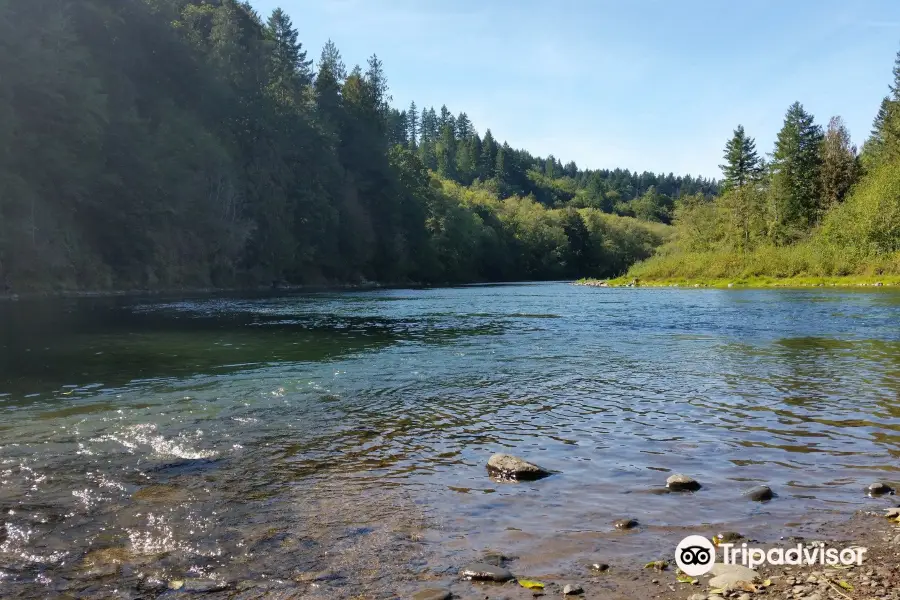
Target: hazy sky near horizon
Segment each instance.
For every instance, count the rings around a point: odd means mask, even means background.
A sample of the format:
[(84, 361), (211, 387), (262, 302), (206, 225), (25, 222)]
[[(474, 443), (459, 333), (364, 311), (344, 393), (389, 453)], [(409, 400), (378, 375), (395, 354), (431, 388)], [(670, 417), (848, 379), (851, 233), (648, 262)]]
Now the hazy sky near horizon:
[(375, 53), (383, 61), (395, 107), (445, 105), (455, 114), (465, 111), (481, 134), (489, 127), (497, 138), (541, 156), (552, 154), (565, 162), (574, 159), (581, 168), (621, 168), (719, 177), (724, 144), (739, 123), (756, 139), (759, 153), (770, 153), (788, 105), (799, 100), (824, 128), (832, 115), (842, 115), (856, 144), (864, 142), (882, 97), (887, 94), (894, 57), (900, 46), (900, 0), (745, 0), (562, 0), (555, 2), (524, 0), (457, 0), (441, 2), (413, 0), (251, 0), (263, 17), (280, 5), (292, 18), (310, 58), (318, 59), (321, 47), (330, 38), (335, 42), (349, 68)]

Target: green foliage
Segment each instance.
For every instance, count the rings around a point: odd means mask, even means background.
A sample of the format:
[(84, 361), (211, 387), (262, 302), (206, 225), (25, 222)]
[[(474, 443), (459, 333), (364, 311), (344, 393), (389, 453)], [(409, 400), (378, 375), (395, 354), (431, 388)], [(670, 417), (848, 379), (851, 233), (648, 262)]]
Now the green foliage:
[[(631, 267), (627, 276), (657, 282), (765, 283), (783, 279), (821, 284), (842, 277), (875, 278), (900, 276), (900, 109), (900, 57), (898, 53), (891, 93), (881, 103), (871, 136), (863, 151), (864, 176), (848, 132), (839, 116), (831, 119), (825, 136), (798, 102), (790, 107), (775, 147), (770, 177), (757, 178), (741, 186), (734, 174), (726, 172), (726, 192), (712, 200), (699, 196), (678, 199), (674, 210), (675, 239), (660, 247), (653, 257)], [(728, 148), (734, 149), (741, 132), (737, 131)], [(727, 169), (738, 161), (729, 161)]]
[(824, 213), (842, 201), (858, 177), (858, 161), (856, 147), (851, 144), (849, 132), (840, 117), (833, 117), (830, 121), (822, 144), (821, 195), (820, 210)]
[(760, 159), (756, 151), (754, 139), (746, 135), (742, 124), (734, 130), (734, 135), (726, 144), (724, 156), (726, 164), (720, 166), (724, 175), (723, 188), (739, 188), (759, 177), (761, 172)]
[(647, 220), (668, 220), (671, 199), (697, 192), (709, 197), (718, 190), (715, 180), (620, 170), (587, 171), (553, 157), (540, 158), (497, 141), (488, 129), (482, 139), (467, 114), (410, 105), (404, 112), (392, 107), (384, 66), (374, 54), (364, 67), (347, 68), (334, 42), (326, 42), (314, 70), (290, 17), (278, 8), (264, 20), (245, 2), (234, 0), (33, 0), (0, 3), (0, 278), (1, 289), (148, 288), (374, 280), (432, 282), (531, 279), (618, 275), (633, 261), (644, 258), (668, 235), (669, 227), (609, 215), (616, 205)]
[(821, 188), (821, 144), (823, 136), (820, 127), (814, 123), (814, 117), (806, 111), (798, 101), (789, 107), (786, 115), (784, 125), (778, 134), (771, 164), (772, 184), (770, 192), (769, 229), (771, 238), (777, 243), (787, 243), (798, 238), (803, 230), (815, 223), (820, 212)]

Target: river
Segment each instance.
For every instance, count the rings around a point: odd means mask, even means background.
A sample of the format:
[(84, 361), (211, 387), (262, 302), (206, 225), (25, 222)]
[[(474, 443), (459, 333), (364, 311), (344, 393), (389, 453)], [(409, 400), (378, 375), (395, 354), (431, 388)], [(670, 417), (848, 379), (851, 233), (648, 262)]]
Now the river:
[[(892, 290), (589, 289), (560, 282), (459, 287), (230, 297), (61, 299), (0, 302), (0, 594), (39, 598), (65, 593), (86, 597), (162, 590), (173, 581), (291, 582), (311, 597), (392, 596), (423, 582), (452, 578), (459, 566), (490, 549), (514, 557), (518, 571), (540, 574), (574, 572), (590, 561), (623, 562), (668, 557), (681, 536), (730, 528), (762, 541), (806, 533), (861, 508), (884, 506), (863, 492), (872, 480), (900, 482), (900, 293)], [(490, 480), (484, 466), (491, 453), (503, 451), (522, 456), (559, 473), (536, 482), (507, 485)], [(704, 486), (695, 494), (654, 494), (675, 471), (694, 475)], [(746, 501), (739, 494), (756, 483), (770, 485), (778, 497), (764, 504)], [(610, 523), (625, 516), (639, 519), (635, 531), (616, 531)]]

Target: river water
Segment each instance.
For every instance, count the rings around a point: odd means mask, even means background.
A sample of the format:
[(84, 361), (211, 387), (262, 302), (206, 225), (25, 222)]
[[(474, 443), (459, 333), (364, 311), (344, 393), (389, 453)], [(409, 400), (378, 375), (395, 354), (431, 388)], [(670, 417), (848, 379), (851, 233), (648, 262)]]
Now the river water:
[[(873, 480), (900, 482), (900, 295), (896, 291), (611, 289), (544, 283), (429, 289), (228, 297), (19, 301), (0, 305), (0, 596), (148, 597), (175, 580), (238, 586), (251, 582), (289, 582), (308, 597), (389, 597), (422, 582), (452, 577), (460, 564), (491, 550), (513, 557), (516, 571), (544, 575), (579, 571), (587, 561), (623, 562), (668, 557), (681, 536), (731, 528), (761, 541), (814, 532), (817, 526), (886, 501), (866, 497), (864, 487)], [(499, 451), (515, 453), (559, 473), (534, 483), (502, 484), (487, 477), (486, 458)], [(673, 471), (692, 474), (705, 486), (697, 494), (653, 494)], [(740, 492), (760, 482), (772, 486), (778, 497), (764, 505), (743, 500)], [(616, 532), (611, 522), (626, 516), (640, 520), (638, 530)]]

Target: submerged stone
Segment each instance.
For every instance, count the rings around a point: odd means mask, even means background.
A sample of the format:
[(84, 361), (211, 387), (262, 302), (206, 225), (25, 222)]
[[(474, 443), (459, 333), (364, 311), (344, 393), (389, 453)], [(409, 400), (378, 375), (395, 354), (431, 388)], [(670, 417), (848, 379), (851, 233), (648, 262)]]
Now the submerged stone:
[(139, 489), (132, 494), (132, 499), (138, 501), (157, 503), (180, 503), (189, 500), (189, 493), (184, 489), (177, 486), (160, 484), (161, 485), (151, 485), (145, 486)]
[(523, 480), (536, 480), (547, 476), (551, 474), (548, 470), (542, 468), (521, 458), (511, 455), (498, 453), (491, 456), (487, 464), (487, 469), (490, 475), (502, 480), (508, 480), (512, 481)]
[(625, 518), (613, 522), (614, 527), (617, 529), (624, 530), (632, 529), (638, 526), (639, 522), (635, 519), (631, 518)]
[(477, 581), (485, 581), (504, 582), (513, 579), (512, 573), (508, 570), (502, 567), (485, 563), (471, 563), (463, 567), (460, 571), (460, 575), (463, 579)]
[(700, 489), (701, 487), (700, 483), (688, 475), (682, 474), (672, 474), (666, 481), (667, 488), (673, 491), (695, 491)]
[(748, 489), (742, 494), (751, 501), (766, 501), (771, 500), (774, 496), (774, 492), (767, 486), (761, 485)]
[(449, 600), (452, 595), (449, 590), (441, 588), (427, 588), (417, 592), (412, 596), (412, 600)]
[(874, 496), (889, 494), (893, 494), (895, 490), (888, 485), (882, 482), (874, 482), (868, 486), (867, 491), (868, 494)]

